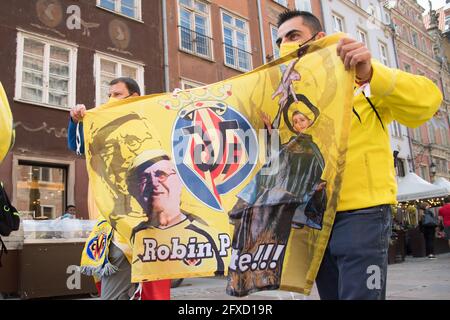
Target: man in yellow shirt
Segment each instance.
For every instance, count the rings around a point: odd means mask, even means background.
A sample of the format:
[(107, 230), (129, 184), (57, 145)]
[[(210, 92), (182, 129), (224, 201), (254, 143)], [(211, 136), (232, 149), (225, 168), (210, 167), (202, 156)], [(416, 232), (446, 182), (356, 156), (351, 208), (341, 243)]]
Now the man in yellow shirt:
[[(316, 282), (321, 299), (386, 299), (387, 255), (391, 230), (391, 212), (390, 205), (396, 203), (397, 188), (392, 154), (387, 126), (393, 119), (408, 127), (417, 127), (431, 118), (438, 109), (442, 99), (442, 95), (437, 87), (429, 79), (386, 67), (373, 59), (368, 48), (362, 43), (350, 38), (343, 38), (338, 45), (337, 53), (341, 58), (347, 70), (354, 69), (356, 74), (355, 87), (370, 86), (370, 90), (365, 90), (354, 97), (350, 136), (343, 177), (334, 225), (317, 277)], [(281, 56), (287, 53), (294, 43), (300, 46), (308, 42), (319, 39), (325, 36), (320, 22), (312, 13), (292, 10), (279, 15), (278, 26), (278, 41)]]

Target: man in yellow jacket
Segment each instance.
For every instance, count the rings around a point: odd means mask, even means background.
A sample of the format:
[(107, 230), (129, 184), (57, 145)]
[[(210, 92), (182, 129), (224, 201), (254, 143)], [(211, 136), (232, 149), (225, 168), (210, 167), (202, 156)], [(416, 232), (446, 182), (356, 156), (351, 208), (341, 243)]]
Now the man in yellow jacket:
[[(390, 205), (396, 203), (397, 189), (393, 159), (388, 130), (388, 124), (393, 120), (412, 128), (419, 126), (431, 118), (438, 109), (442, 99), (442, 94), (432, 81), (424, 77), (389, 68), (372, 59), (371, 54), (366, 45), (351, 38), (344, 38), (339, 43), (337, 51), (347, 70), (354, 69), (356, 74), (355, 87), (371, 87), (354, 97), (354, 107), (347, 155), (334, 226), (317, 276), (316, 282), (321, 299), (385, 299), (386, 289), (388, 249), (391, 232), (391, 212)], [(277, 43), (280, 47), (280, 55), (288, 53), (294, 44), (301, 45), (325, 36), (320, 21), (313, 15), (307, 12), (289, 10), (279, 15)]]

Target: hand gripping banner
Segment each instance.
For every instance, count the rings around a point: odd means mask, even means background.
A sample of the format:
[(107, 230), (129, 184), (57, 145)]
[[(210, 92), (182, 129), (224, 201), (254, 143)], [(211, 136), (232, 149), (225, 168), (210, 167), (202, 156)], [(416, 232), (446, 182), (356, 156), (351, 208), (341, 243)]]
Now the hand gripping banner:
[(84, 123), (88, 170), (98, 209), (116, 231), (128, 240), (133, 248), (132, 281), (137, 282), (163, 279), (228, 275), (227, 294), (241, 297), (255, 291), (279, 288), (309, 294), (319, 267), (334, 219), (345, 159), (351, 116), (354, 74), (346, 71), (336, 52), (337, 41), (343, 36), (338, 33), (308, 44), (277, 60), (245, 74), (204, 87), (164, 94), (133, 98), (110, 103), (88, 111)]

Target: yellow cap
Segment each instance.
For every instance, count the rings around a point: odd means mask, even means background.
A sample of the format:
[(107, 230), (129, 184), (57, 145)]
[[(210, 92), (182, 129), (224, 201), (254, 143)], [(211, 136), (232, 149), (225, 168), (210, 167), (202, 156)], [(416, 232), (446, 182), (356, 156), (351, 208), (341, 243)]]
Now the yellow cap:
[(288, 113), (289, 117), (289, 119), (292, 123), (292, 119), (294, 112), (298, 111), (299, 112), (306, 116), (308, 119), (314, 122), (316, 119), (316, 114), (307, 106), (302, 102), (300, 101), (298, 102), (294, 102), (294, 103), (290, 105)]
[(135, 169), (136, 168), (142, 164), (149, 161), (154, 160), (156, 160), (152, 162), (155, 163), (161, 160), (166, 159), (170, 159), (167, 152), (165, 150), (159, 149), (154, 149), (150, 150), (146, 150), (141, 153), (135, 157), (132, 163), (129, 168), (129, 170)]

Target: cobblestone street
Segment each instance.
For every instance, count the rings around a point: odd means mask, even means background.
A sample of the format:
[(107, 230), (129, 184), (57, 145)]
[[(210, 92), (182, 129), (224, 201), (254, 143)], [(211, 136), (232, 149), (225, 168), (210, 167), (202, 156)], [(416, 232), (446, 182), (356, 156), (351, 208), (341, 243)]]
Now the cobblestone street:
[[(450, 300), (450, 253), (438, 255), (436, 260), (430, 260), (427, 258), (417, 258), (407, 257), (405, 262), (397, 264), (389, 265), (388, 273), (387, 296), (388, 300), (434, 299), (439, 300)], [(194, 300), (276, 300), (280, 299), (287, 300), (318, 300), (319, 297), (315, 286), (311, 295), (307, 296), (295, 293), (283, 291), (267, 291), (253, 294), (244, 298), (237, 298), (231, 297), (225, 294), (226, 281), (225, 278), (200, 278), (196, 279), (185, 279), (180, 287), (172, 290), (172, 299), (177, 300), (191, 299)]]

